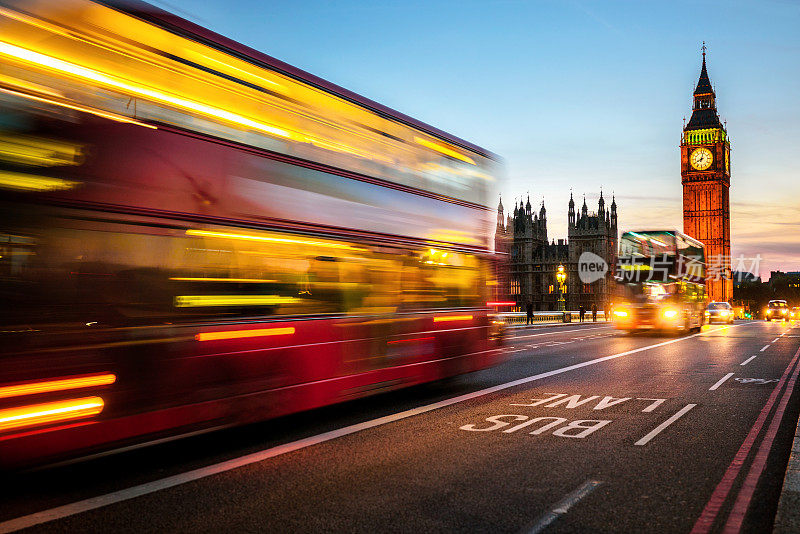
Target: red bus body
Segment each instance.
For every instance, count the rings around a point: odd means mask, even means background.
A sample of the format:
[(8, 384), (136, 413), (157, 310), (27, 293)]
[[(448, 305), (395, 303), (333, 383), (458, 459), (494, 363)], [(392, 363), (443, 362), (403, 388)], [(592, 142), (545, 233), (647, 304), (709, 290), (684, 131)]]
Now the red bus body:
[[(44, 80), (38, 70), (27, 85), (0, 81), (6, 94), (4, 140), (23, 149), (0, 149), (0, 289), (3, 299), (0, 320), (0, 468), (17, 467), (55, 461), (293, 413), (486, 368), (501, 360), (501, 344), (487, 310), (490, 210), (482, 203), (343, 168), (322, 160), (304, 159), (157, 121), (124, 122), (112, 114), (37, 93)], [(465, 162), (494, 157), (487, 152), (343, 90), (341, 96), (403, 125), (434, 136)], [(137, 3), (133, 14), (169, 27), (199, 28)], [(242, 55), (249, 50), (208, 32), (201, 38)], [(311, 86), (320, 81), (295, 69), (290, 74)], [(1, 59), (20, 69), (19, 58)]]

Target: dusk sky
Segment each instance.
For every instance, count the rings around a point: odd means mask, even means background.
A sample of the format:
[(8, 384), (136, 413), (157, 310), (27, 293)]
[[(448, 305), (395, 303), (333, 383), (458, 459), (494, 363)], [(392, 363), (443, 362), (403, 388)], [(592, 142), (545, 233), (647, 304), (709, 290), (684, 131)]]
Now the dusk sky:
[(507, 177), (501, 189), (506, 207), (528, 192), (535, 207), (545, 200), (550, 237), (566, 237), (566, 207), (571, 187), (579, 207), (585, 192), (590, 209), (596, 209), (600, 186), (609, 200), (614, 191), (619, 207), (621, 229), (682, 228), (679, 146), (683, 118), (691, 115), (691, 96), (700, 72), (702, 40), (707, 42), (709, 75), (717, 95), (717, 107), (731, 137), (732, 256), (761, 257), (760, 274), (767, 279), (770, 270), (800, 270), (800, 3), (789, 0), (752, 2), (524, 1), (289, 2), (168, 0), (153, 3), (208, 28), (486, 148), (504, 157)]

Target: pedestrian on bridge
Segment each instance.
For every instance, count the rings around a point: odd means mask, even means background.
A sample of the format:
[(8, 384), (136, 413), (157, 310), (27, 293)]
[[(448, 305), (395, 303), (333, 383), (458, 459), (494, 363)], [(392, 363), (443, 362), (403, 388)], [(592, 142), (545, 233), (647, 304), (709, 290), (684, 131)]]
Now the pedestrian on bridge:
[(586, 311), (584, 306), (582, 303), (579, 307), (579, 320), (580, 322), (584, 322), (585, 311)]
[(597, 321), (597, 308), (596, 303), (593, 303), (591, 307), (592, 317), (592, 321), (595, 322)]
[(533, 322), (533, 307), (532, 302), (529, 301), (526, 306), (526, 325), (532, 324)]

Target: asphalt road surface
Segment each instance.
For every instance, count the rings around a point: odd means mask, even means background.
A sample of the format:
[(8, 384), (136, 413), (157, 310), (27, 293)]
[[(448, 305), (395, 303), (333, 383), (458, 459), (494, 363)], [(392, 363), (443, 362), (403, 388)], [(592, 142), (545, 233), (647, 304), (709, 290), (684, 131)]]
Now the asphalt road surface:
[(705, 326), (700, 334), (677, 337), (621, 333), (602, 323), (516, 330), (511, 336), (506, 363), (444, 384), (413, 388), (249, 426), (225, 430), (70, 465), (5, 476), (0, 493), (0, 532), (28, 527), (36, 531), (73, 532), (687, 532), (768, 532), (771, 528), (798, 413), (797, 368), (800, 355), (800, 324), (744, 322), (729, 326)]

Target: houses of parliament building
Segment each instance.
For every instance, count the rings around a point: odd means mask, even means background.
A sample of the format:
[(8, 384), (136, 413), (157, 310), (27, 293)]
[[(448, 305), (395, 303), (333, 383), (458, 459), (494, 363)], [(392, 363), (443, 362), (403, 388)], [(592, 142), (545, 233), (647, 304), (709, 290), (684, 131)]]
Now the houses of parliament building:
[[(568, 230), (568, 239), (548, 240), (547, 213), (543, 202), (537, 214), (532, 208), (529, 198), (525, 204), (514, 205), (513, 212), (506, 214), (501, 200), (498, 207), (494, 250), (503, 256), (497, 274), (498, 290), (497, 297), (501, 300), (508, 300), (517, 302), (517, 310), (524, 311), (529, 302), (535, 311), (553, 311), (559, 308), (559, 287), (556, 275), (559, 265), (563, 266), (566, 273), (564, 303), (567, 310), (577, 310), (582, 304), (588, 311), (594, 303), (598, 309), (604, 309), (612, 297), (615, 285), (613, 278), (618, 236), (617, 225), (617, 205), (613, 196), (611, 206), (607, 208), (601, 191), (596, 213), (589, 211), (585, 198), (580, 211), (576, 212), (574, 199), (571, 194), (567, 212)], [(609, 266), (609, 270), (603, 278), (588, 284), (581, 282), (578, 271), (578, 261), (583, 252), (591, 252), (604, 259)]]

